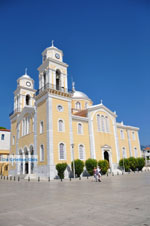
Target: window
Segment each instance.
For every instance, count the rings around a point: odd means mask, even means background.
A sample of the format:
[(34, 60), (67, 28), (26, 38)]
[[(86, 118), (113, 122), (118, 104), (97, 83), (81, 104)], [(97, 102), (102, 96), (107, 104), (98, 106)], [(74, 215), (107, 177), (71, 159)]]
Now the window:
[(102, 114), (101, 119), (102, 131), (105, 132), (105, 119), (103, 115)]
[(1, 136), (1, 140), (4, 140), (5, 139), (5, 135), (3, 133)]
[(100, 115), (97, 115), (97, 123), (98, 131), (101, 131), (101, 124), (100, 119)]
[(59, 145), (59, 158), (60, 160), (64, 160), (65, 158), (65, 150), (64, 145), (65, 144), (61, 143)]
[(88, 103), (86, 101), (85, 106), (86, 110), (88, 107)]
[(83, 134), (83, 127), (81, 123), (78, 123), (78, 134)]
[(133, 130), (132, 135), (132, 139), (135, 140), (135, 132)]
[(30, 95), (26, 95), (26, 105), (30, 105)]
[(12, 145), (16, 144), (15, 143), (15, 136), (13, 136), (12, 141)]
[(40, 161), (44, 161), (44, 148), (43, 143), (40, 147)]
[(40, 134), (42, 134), (44, 129), (44, 124), (42, 120), (40, 123)]
[(84, 160), (85, 159), (84, 154), (84, 147), (81, 143), (81, 145), (79, 145), (79, 158), (80, 160)]
[(124, 131), (122, 130), (120, 130), (120, 133), (121, 139), (124, 139)]
[(81, 109), (81, 105), (80, 102), (76, 102), (76, 109), (80, 110)]
[(105, 125), (106, 131), (107, 132), (109, 132), (109, 120), (107, 116), (105, 118), (105, 123), (106, 127)]
[(29, 134), (30, 123), (30, 119), (31, 118), (27, 117), (23, 119), (22, 124), (22, 136)]
[(134, 155), (136, 159), (138, 156), (137, 148), (135, 146), (134, 151)]
[(124, 148), (123, 146), (122, 150), (122, 154), (123, 158), (127, 158), (125, 146)]
[(63, 120), (59, 120), (58, 123), (58, 130), (59, 132), (63, 132), (64, 130), (64, 124)]

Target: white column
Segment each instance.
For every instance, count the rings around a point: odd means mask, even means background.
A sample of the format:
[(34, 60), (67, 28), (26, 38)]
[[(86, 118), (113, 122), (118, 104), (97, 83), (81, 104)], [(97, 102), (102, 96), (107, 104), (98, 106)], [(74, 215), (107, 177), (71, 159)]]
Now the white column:
[(132, 155), (132, 149), (130, 137), (129, 130), (127, 130), (127, 134), (128, 140), (129, 148), (130, 158)]
[(113, 124), (114, 133), (115, 141), (115, 148), (116, 146), (115, 150), (116, 148), (117, 163), (119, 163), (120, 158), (119, 147), (118, 140), (117, 131), (116, 120), (114, 117)]
[(28, 160), (29, 158), (28, 163), (28, 174), (31, 174), (31, 153), (29, 149), (28, 154)]
[(93, 127), (93, 121), (90, 116), (90, 112), (88, 112), (88, 117), (89, 121), (88, 126), (89, 124), (89, 134), (90, 144), (90, 148), (91, 158), (96, 159), (95, 148), (94, 132)]

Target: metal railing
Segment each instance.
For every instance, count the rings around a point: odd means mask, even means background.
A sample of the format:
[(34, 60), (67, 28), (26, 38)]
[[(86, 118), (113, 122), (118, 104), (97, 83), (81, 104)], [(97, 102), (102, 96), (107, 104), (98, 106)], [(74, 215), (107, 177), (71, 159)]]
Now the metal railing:
[(73, 91), (68, 89), (67, 89), (63, 87), (48, 83), (41, 88), (37, 90), (35, 95), (37, 96), (37, 95), (47, 89), (55, 90), (66, 93), (70, 93)]

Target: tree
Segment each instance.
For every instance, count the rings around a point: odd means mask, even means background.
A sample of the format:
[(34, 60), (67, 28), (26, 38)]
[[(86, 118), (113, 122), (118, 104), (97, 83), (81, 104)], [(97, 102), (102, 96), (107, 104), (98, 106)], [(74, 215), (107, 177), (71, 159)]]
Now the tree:
[(122, 158), (119, 162), (119, 166), (122, 168), (125, 168), (125, 170), (127, 173), (130, 169), (129, 160), (125, 158), (123, 160)]
[(56, 166), (57, 172), (58, 170), (58, 176), (61, 178), (59, 179), (64, 179), (64, 171), (65, 171), (67, 167), (67, 163), (58, 163)]
[(109, 162), (106, 160), (101, 160), (99, 161), (98, 162), (98, 166), (100, 167), (101, 171), (102, 174), (106, 174), (107, 171), (109, 167)]
[(137, 166), (138, 170), (142, 170), (142, 169), (145, 165), (145, 159), (141, 157), (138, 157), (137, 160)]
[(129, 157), (131, 158), (128, 158), (129, 164), (130, 169), (133, 171), (135, 171), (137, 167), (137, 159), (133, 157)]
[(93, 175), (93, 171), (94, 167), (97, 167), (97, 160), (93, 159), (88, 159), (87, 161), (86, 159), (85, 165), (87, 170), (90, 175)]
[[(79, 178), (82, 172), (83, 172), (84, 166), (84, 162), (79, 159), (77, 159), (74, 161), (75, 165), (75, 173), (76, 173)], [(73, 161), (71, 164), (72, 168), (72, 172), (73, 170)]]

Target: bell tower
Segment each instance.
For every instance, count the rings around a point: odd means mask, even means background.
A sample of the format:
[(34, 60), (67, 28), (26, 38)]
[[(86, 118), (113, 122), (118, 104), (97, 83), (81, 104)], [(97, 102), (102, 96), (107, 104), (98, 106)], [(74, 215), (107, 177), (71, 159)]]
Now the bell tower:
[(67, 73), (67, 69), (68, 65), (67, 64), (63, 62), (63, 52), (54, 46), (53, 40), (52, 43), (51, 47), (46, 48), (42, 53), (42, 65), (38, 68), (39, 72), (39, 90), (42, 89), (49, 88), (63, 92), (67, 92), (68, 90)]
[(28, 75), (27, 74), (27, 69), (25, 69), (25, 74), (20, 77), (17, 81), (17, 88), (14, 93), (14, 112), (21, 112), (25, 106), (28, 106), (33, 107), (34, 105), (34, 99), (33, 97), (35, 92), (34, 87), (34, 80)]

